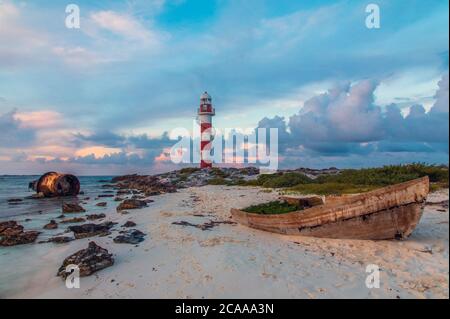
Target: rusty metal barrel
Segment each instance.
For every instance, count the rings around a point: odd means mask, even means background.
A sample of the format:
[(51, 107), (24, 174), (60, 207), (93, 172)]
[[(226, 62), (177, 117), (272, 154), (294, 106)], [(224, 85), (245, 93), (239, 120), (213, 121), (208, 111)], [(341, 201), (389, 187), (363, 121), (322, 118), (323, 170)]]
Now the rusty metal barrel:
[(47, 172), (38, 179), (35, 185), (35, 189), (37, 193), (42, 193), (46, 197), (66, 196), (75, 195), (79, 194), (80, 188), (80, 183), (77, 177), (73, 175), (69, 174), (63, 174), (55, 172)]

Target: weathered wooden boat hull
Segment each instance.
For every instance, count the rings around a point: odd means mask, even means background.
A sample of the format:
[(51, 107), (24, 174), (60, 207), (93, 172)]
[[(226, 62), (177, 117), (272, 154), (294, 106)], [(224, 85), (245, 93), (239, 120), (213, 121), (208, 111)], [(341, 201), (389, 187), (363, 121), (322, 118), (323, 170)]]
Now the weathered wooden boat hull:
[[(272, 215), (266, 215), (249, 213), (236, 209), (231, 209), (232, 218), (239, 223), (253, 228), (282, 234), (310, 236), (326, 238), (367, 239), (377, 240), (386, 239), (402, 239), (408, 237), (413, 231), (419, 222), (421, 217), (425, 201), (429, 191), (429, 181), (427, 176), (419, 179), (383, 188), (366, 193), (350, 196), (326, 198), (325, 203), (302, 211)], [(290, 201), (296, 200), (290, 197)]]

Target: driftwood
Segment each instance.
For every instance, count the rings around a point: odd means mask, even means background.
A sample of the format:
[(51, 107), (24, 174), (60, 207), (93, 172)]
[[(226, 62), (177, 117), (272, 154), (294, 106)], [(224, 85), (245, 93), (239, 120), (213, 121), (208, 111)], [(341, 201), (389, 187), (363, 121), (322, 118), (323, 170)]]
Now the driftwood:
[(41, 193), (45, 197), (67, 196), (76, 195), (80, 192), (80, 183), (77, 177), (73, 175), (69, 174), (63, 174), (55, 172), (48, 172), (43, 175), (36, 181), (31, 182), (29, 186), (39, 194)]
[[(410, 235), (420, 220), (425, 201), (429, 191), (429, 181), (428, 176), (414, 180), (382, 188), (369, 192), (355, 195), (326, 197), (323, 204), (318, 200), (309, 200), (308, 204), (317, 204), (312, 207), (304, 210), (282, 214), (266, 215), (249, 213), (236, 209), (231, 209), (231, 213), (234, 220), (241, 224), (254, 228), (277, 233), (292, 235), (299, 235), (330, 238), (365, 239), (379, 240), (384, 239), (403, 239)], [(288, 198), (291, 202), (297, 200), (293, 198)]]

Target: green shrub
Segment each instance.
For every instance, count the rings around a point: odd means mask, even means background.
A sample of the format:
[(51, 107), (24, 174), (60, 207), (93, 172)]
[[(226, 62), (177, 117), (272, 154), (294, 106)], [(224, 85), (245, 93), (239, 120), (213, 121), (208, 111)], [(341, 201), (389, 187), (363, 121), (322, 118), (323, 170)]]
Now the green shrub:
[(285, 190), (289, 193), (311, 194), (322, 195), (333, 195), (350, 194), (367, 192), (378, 188), (378, 186), (370, 185), (358, 185), (341, 183), (337, 183), (329, 182), (331, 183), (313, 184), (300, 184)]
[(188, 174), (188, 175), (198, 171), (201, 169), (197, 167), (188, 167), (180, 169), (180, 174)]
[(264, 214), (281, 214), (296, 211), (301, 210), (301, 207), (297, 205), (290, 204), (286, 202), (282, 201), (274, 201), (270, 202), (256, 205), (253, 205), (243, 209), (242, 210), (249, 213)]
[(211, 185), (227, 185), (230, 183), (223, 178), (221, 177), (215, 177), (217, 178), (213, 178), (209, 180), (208, 179), (208, 184)]
[(313, 183), (339, 183), (359, 185), (370, 185), (385, 186), (404, 182), (425, 176), (429, 176), (431, 182), (439, 182), (448, 183), (448, 168), (418, 163), (413, 164), (384, 166), (379, 168), (355, 169), (346, 169), (335, 175), (324, 175), (317, 178)]

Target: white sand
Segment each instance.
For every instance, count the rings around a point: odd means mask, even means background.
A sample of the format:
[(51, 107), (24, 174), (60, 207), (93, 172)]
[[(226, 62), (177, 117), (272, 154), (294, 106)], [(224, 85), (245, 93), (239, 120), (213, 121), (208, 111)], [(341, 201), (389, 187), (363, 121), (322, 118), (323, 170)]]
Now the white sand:
[[(231, 207), (242, 207), (276, 198), (277, 193), (264, 193), (255, 188), (246, 188), (219, 186), (183, 189), (177, 193), (152, 197), (156, 201), (142, 210), (131, 210), (129, 215), (117, 214), (113, 205), (107, 209), (107, 219), (119, 222), (115, 229), (128, 220), (136, 222), (136, 228), (148, 234), (145, 241), (138, 246), (113, 243), (112, 237), (117, 235), (117, 230), (109, 237), (93, 237), (59, 245), (50, 243), (1, 248), (0, 297), (9, 298), (248, 298), (449, 298), (449, 293), (449, 217), (448, 210), (440, 213), (438, 206), (427, 206), (420, 223), (411, 237), (404, 241), (373, 241), (320, 239), (279, 235), (250, 229), (240, 225), (223, 224), (205, 231), (192, 227), (186, 227), (170, 224), (175, 221), (185, 220), (194, 223), (202, 223), (210, 220), (229, 220)], [(54, 276), (65, 257), (87, 246), (91, 240), (114, 253), (115, 264), (89, 277), (81, 278), (81, 289), (66, 289), (63, 279)], [(365, 284), (367, 274), (365, 270), (368, 264), (378, 264), (381, 269), (381, 288), (368, 289)], [(437, 202), (448, 198), (448, 190), (430, 194), (429, 200)], [(200, 213), (211, 217), (196, 217), (191, 215)]]

